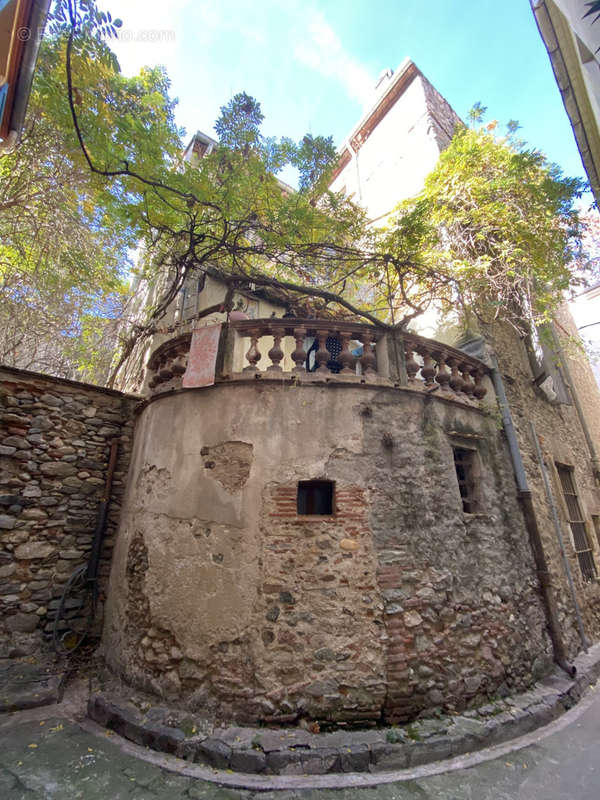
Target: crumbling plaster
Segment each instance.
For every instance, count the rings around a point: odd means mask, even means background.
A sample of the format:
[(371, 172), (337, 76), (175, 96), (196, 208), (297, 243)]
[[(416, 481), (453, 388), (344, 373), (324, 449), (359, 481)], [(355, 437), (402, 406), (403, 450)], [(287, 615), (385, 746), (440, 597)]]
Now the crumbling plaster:
[[(301, 715), (342, 720), (407, 719), (430, 707), (458, 708), (497, 691), (526, 686), (547, 667), (549, 650), (527, 536), (516, 501), (510, 463), (494, 415), (404, 390), (368, 386), (263, 384), (251, 380), (167, 395), (147, 405), (138, 422), (127, 494), (114, 556), (104, 634), (104, 652), (111, 665), (130, 680), (219, 715), (248, 721)], [(485, 509), (482, 514), (464, 515), (453, 465), (452, 442), (477, 447)], [(336, 510), (330, 517), (303, 517), (296, 514), (295, 495), (298, 480), (319, 478), (335, 481)], [(126, 567), (133, 542), (144, 547), (143, 580), (129, 581)], [(127, 619), (144, 617), (138, 609), (147, 609), (145, 622), (133, 630)]]

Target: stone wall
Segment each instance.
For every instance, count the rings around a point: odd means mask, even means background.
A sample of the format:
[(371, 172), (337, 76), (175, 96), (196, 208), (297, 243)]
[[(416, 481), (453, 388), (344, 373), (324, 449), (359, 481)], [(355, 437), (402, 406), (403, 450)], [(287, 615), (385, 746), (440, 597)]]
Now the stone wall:
[[(536, 455), (531, 425), (532, 421), (538, 435), (556, 506), (570, 570), (573, 580), (587, 638), (596, 642), (600, 637), (600, 586), (598, 581), (585, 582), (576, 554), (556, 466), (560, 464), (573, 467), (573, 476), (588, 538), (597, 570), (600, 575), (600, 548), (592, 523), (591, 515), (600, 515), (600, 491), (594, 478), (589, 450), (574, 405), (570, 403), (553, 403), (534, 385), (533, 376), (524, 343), (507, 327), (496, 326), (487, 333), (497, 355), (504, 382), (546, 555), (559, 608), (560, 621), (568, 651), (571, 658), (583, 648), (577, 624), (574, 602), (570, 591), (551, 510), (545, 491), (541, 469)], [(591, 395), (582, 399), (597, 429), (600, 410), (590, 400)], [(572, 374), (576, 375), (577, 365), (572, 363)], [(564, 340), (565, 351), (569, 349), (569, 343)]]
[[(549, 667), (550, 650), (528, 538), (517, 502), (511, 465), (494, 410), (480, 411), (442, 397), (383, 387), (329, 383), (320, 385), (268, 384), (252, 380), (159, 396), (143, 410), (136, 433), (129, 484), (114, 554), (102, 647), (110, 664), (128, 680), (214, 715), (248, 721), (309, 717), (342, 721), (405, 720), (431, 708), (460, 709), (498, 693), (522, 689)], [(453, 445), (476, 450), (481, 507), (477, 513), (464, 514), (453, 459)], [(296, 505), (297, 483), (302, 480), (330, 480), (336, 484), (333, 515), (298, 515)]]
[(75, 567), (86, 562), (95, 526), (99, 501), (102, 494), (111, 440), (118, 436), (120, 441), (101, 567), (100, 600), (103, 597), (132, 442), (133, 412), (137, 399), (114, 391), (10, 368), (0, 367), (0, 657), (26, 655), (48, 647), (54, 624), (54, 617), (65, 583)]

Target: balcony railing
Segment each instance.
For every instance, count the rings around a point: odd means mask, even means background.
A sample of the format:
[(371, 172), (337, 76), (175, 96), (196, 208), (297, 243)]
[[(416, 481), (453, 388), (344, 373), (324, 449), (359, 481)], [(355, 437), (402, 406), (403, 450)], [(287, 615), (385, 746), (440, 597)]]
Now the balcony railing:
[[(270, 379), (287, 379), (305, 382), (355, 382), (402, 386), (415, 390), (431, 393), (439, 390), (440, 395), (474, 405), (486, 395), (485, 379), (490, 370), (483, 362), (453, 347), (407, 332), (392, 333), (371, 325), (322, 319), (301, 319), (272, 318), (228, 322), (222, 335), (215, 382), (253, 378)], [(191, 334), (186, 334), (164, 344), (154, 352), (148, 363), (151, 375), (148, 386), (152, 394), (180, 388), (187, 365)]]

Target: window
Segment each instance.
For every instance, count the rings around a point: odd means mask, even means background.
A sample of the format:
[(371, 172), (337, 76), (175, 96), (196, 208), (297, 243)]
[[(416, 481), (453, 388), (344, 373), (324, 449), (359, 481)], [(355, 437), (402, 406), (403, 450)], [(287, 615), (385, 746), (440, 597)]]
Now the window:
[(300, 515), (333, 515), (334, 484), (332, 481), (320, 480), (310, 480), (298, 482), (297, 503), (297, 513)]
[(477, 454), (475, 450), (453, 446), (454, 464), (464, 513), (476, 513), (479, 509), (477, 470)]
[(573, 476), (573, 467), (560, 464), (556, 465), (567, 512), (567, 518), (571, 529), (574, 546), (584, 581), (592, 581), (597, 575), (592, 552), (585, 527), (582, 511), (579, 503)]
[(592, 521), (596, 537), (600, 548), (600, 515), (592, 515)]
[(531, 335), (526, 339), (526, 347), (535, 383), (541, 390), (546, 398), (552, 402), (571, 404), (570, 396), (563, 378), (560, 360), (554, 348), (552, 330), (548, 325), (541, 325), (534, 329)]

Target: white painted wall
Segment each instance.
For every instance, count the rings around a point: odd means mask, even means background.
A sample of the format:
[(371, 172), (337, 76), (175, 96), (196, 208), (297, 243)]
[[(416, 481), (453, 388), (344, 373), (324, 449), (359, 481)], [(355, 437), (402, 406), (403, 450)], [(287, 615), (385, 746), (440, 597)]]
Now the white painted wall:
[(440, 151), (433, 132), (427, 106), (423, 78), (417, 76), (363, 144), (355, 156), (336, 178), (331, 187), (335, 192), (345, 188), (345, 192), (366, 209), (372, 219), (384, 224), (384, 215), (388, 215), (399, 202), (416, 194), (421, 190), (426, 176), (436, 164)]

